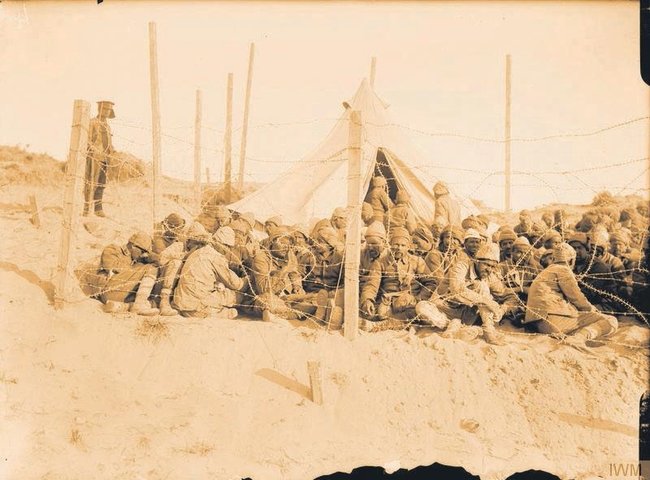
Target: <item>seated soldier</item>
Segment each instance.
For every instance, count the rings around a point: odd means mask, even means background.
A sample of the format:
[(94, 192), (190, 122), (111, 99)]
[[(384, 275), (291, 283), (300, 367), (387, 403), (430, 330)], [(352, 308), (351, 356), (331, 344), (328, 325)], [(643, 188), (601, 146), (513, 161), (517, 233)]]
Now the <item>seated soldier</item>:
[(533, 282), (529, 291), (526, 314), (523, 323), (533, 323), (538, 332), (560, 336), (568, 344), (580, 350), (585, 350), (587, 341), (601, 338), (615, 332), (618, 325), (616, 317), (599, 312), (595, 306), (591, 304), (580, 290), (573, 271), (576, 255), (574, 249), (566, 243), (562, 243), (553, 250), (553, 264), (541, 272)]
[(334, 210), (330, 219), (322, 219), (316, 223), (312, 230), (311, 237), (314, 242), (326, 243), (334, 246), (335, 250), (341, 254), (343, 253), (345, 246), (345, 242), (347, 222), (347, 211), (343, 208), (339, 207)]
[(523, 236), (519, 236), (513, 244), (511, 257), (505, 261), (500, 263), (500, 273), (505, 285), (518, 295), (521, 300), (525, 302), (527, 298), (528, 292), (533, 280), (542, 269), (538, 262), (532, 257), (532, 248), (528, 239)]
[(464, 240), (464, 231), (460, 227), (448, 225), (442, 230), (438, 249), (432, 249), (429, 254), (425, 257), (425, 262), (436, 285), (440, 284), (446, 275), (451, 265), (459, 258), (466, 256), (462, 248), (462, 244)]
[(228, 208), (222, 205), (217, 205), (212, 202), (205, 206), (202, 213), (196, 218), (197, 222), (201, 223), (208, 232), (212, 233), (222, 226), (229, 225), (232, 220), (232, 213)]
[(608, 251), (609, 243), (609, 234), (605, 231), (599, 228), (595, 229), (588, 235), (594, 251), (594, 257), (599, 259), (609, 267), (612, 274), (614, 285), (614, 292), (617, 297), (624, 298), (628, 297), (628, 288), (630, 281), (623, 262), (617, 257)]
[(399, 227), (406, 228), (412, 235), (417, 226), (417, 221), (410, 205), (410, 197), (406, 191), (399, 189), (396, 194), (396, 204), (388, 211), (389, 225), (389, 233), (392, 228)]
[(312, 316), (316, 309), (316, 294), (307, 295), (303, 289), (299, 263), (293, 251), (293, 237), (287, 227), (280, 227), (272, 231), (272, 235), (269, 239), (269, 249), (258, 248), (252, 258), (249, 277), (251, 301), (251, 313), (260, 314), (265, 321), (273, 320), (273, 315), (277, 315), (287, 319), (303, 319), (308, 314)]
[(566, 211), (562, 209), (554, 210), (554, 222), (553, 227), (560, 235), (563, 240), (569, 236), (571, 232), (571, 228), (568, 222), (567, 215)]
[(541, 232), (542, 228), (536, 224), (533, 220), (531, 212), (527, 210), (521, 210), (519, 217), (519, 223), (513, 229), (517, 236), (524, 236), (532, 243), (536, 239), (543, 234)]
[(503, 262), (510, 258), (512, 253), (512, 246), (517, 237), (516, 233), (510, 228), (507, 228), (500, 231), (498, 239), (498, 243), (500, 251), (500, 261)]
[(612, 311), (613, 304), (611, 295), (616, 295), (616, 288), (610, 267), (596, 257), (592, 249), (586, 234), (581, 232), (576, 232), (569, 238), (568, 243), (576, 252), (575, 264), (573, 270), (581, 290), (589, 302), (593, 304), (601, 311)]
[(266, 233), (267, 237), (263, 239), (260, 243), (261, 247), (268, 250), (270, 247), (271, 237), (275, 235), (276, 232), (284, 228), (282, 217), (278, 215), (267, 219), (264, 224), (264, 232)]
[(153, 251), (158, 264), (160, 265), (159, 284), (161, 288), (160, 293), (160, 314), (166, 316), (176, 315), (177, 312), (171, 307), (171, 296), (176, 284), (185, 253), (185, 240), (183, 234), (183, 230), (185, 226), (185, 220), (177, 214), (173, 213), (165, 218), (161, 225), (163, 231), (154, 237), (153, 244)]
[[(518, 308), (518, 302), (514, 295), (505, 287), (496, 274), (499, 258), (499, 249), (495, 244), (489, 243), (480, 248), (474, 260), (466, 256), (454, 263), (451, 267), (446, 278), (438, 288), (438, 296), (430, 301), (419, 306), (418, 311), (421, 317), (435, 326), (446, 330), (446, 336), (450, 336), (460, 329), (461, 324), (473, 325), (479, 321), (482, 323), (483, 337), (489, 343), (496, 345), (504, 345), (503, 337), (495, 330), (495, 325), (500, 322), (505, 313), (509, 313)], [(503, 306), (499, 304), (497, 300), (502, 302)]]
[(382, 176), (374, 176), (371, 180), (371, 188), (368, 193), (367, 202), (372, 206), (374, 214), (373, 217), (373, 221), (378, 221), (386, 225), (387, 216), (389, 211), (393, 206), (392, 202), (388, 194), (387, 187), (387, 180)]
[(212, 235), (212, 245), (214, 249), (225, 257), (228, 263), (230, 269), (236, 272), (240, 269), (241, 263), (241, 259), (237, 254), (235, 249), (236, 241), (236, 235), (234, 230), (229, 226), (222, 226)]
[(546, 268), (553, 263), (552, 257), (552, 253), (555, 247), (561, 243), (562, 243), (562, 237), (556, 230), (552, 229), (546, 232), (542, 238), (544, 250), (540, 252), (538, 260), (542, 268)]
[(362, 206), (361, 215), (362, 220), (365, 226), (368, 226), (374, 222), (374, 210), (372, 206), (372, 205), (367, 202), (363, 202)]
[(553, 214), (547, 211), (543, 213), (541, 218), (543, 223), (545, 227), (545, 229), (552, 229), (554, 224), (554, 219)]
[(96, 278), (98, 282), (98, 295), (101, 301), (105, 303), (104, 310), (110, 313), (126, 311), (126, 304), (131, 303), (130, 311), (135, 314), (149, 316), (158, 314), (159, 310), (151, 306), (149, 298), (155, 285), (157, 274), (157, 265), (153, 263), (151, 257), (152, 241), (150, 236), (142, 232), (137, 232), (131, 236), (125, 246), (109, 245), (101, 252), (100, 267)]
[(215, 250), (211, 243), (212, 239), (201, 223), (195, 222), (190, 228), (187, 233), (186, 247), (189, 252), (184, 261), (178, 282), (174, 292), (172, 305), (184, 316), (191, 317), (205, 318), (213, 312), (226, 318), (234, 318), (238, 315), (235, 307), (241, 304), (241, 291), (244, 286), (244, 281), (229, 269), (227, 259)]
[(366, 243), (360, 254), (360, 259), (359, 272), (360, 276), (359, 289), (361, 291), (367, 282), (371, 267), (374, 261), (386, 256), (386, 233), (384, 225), (382, 223), (375, 221), (366, 229), (365, 236)]
[(483, 239), (478, 231), (472, 228), (470, 228), (465, 231), (463, 246), (464, 246), (464, 251), (470, 258), (474, 258), (483, 243)]
[(380, 321), (389, 319), (406, 320), (413, 320), (416, 316), (415, 307), (419, 301), (429, 299), (435, 288), (429, 271), (422, 258), (409, 254), (408, 250), (411, 244), (410, 235), (406, 229), (401, 227), (397, 227), (392, 230), (390, 241), (390, 249), (389, 253), (373, 262), (366, 283), (361, 291), (360, 304), (361, 311), (369, 320)]

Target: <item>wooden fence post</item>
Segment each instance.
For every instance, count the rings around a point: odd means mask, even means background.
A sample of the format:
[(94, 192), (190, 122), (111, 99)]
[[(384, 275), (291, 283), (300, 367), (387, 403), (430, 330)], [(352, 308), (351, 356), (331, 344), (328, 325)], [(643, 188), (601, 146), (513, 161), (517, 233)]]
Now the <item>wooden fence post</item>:
[(251, 89), (252, 85), (253, 66), (254, 60), (255, 44), (251, 43), (250, 47), (249, 58), (247, 82), (245, 97), (244, 115), (243, 117), (240, 153), (239, 173), (238, 180), (238, 190), (243, 191), (245, 172), (245, 162), (247, 142), (247, 137), (249, 113)]
[(229, 72), (227, 83), (226, 121), (226, 124), (224, 138), (224, 182), (226, 203), (230, 203), (232, 200), (232, 105), (233, 83), (233, 74)]
[(201, 212), (201, 135), (202, 105), (201, 90), (197, 90), (196, 93), (195, 132), (194, 147), (194, 196), (196, 213), (197, 217)]
[(84, 179), (84, 171), (88, 140), (90, 106), (88, 102), (81, 100), (74, 100), (72, 128), (65, 177), (65, 185), (63, 211), (63, 222), (57, 268), (55, 276), (55, 286), (54, 305), (56, 309), (60, 309), (69, 298), (70, 288), (70, 282), (74, 277), (73, 267), (71, 263), (71, 257), (74, 250), (74, 236), (78, 232), (79, 218), (81, 211), (82, 179)]
[(361, 143), (362, 123), (361, 111), (350, 111), (348, 158), (348, 193), (347, 197), (349, 214), (348, 219), (348, 227), (346, 236), (345, 265), (344, 322), (344, 337), (350, 340), (355, 339), (358, 333), (359, 317), (359, 274), (360, 252), (361, 218), (360, 192), (361, 188), (361, 162), (362, 152)]
[(155, 228), (155, 224), (158, 219), (158, 211), (161, 201), (159, 179), (161, 172), (161, 130), (160, 107), (159, 90), (157, 52), (157, 43), (156, 22), (149, 22), (149, 37), (150, 71), (151, 104), (152, 112), (152, 188), (153, 192), (152, 205), (152, 228)]
[(312, 401), (318, 405), (323, 405), (322, 383), (320, 366), (320, 362), (316, 361), (308, 361), (307, 363), (312, 397)]
[(40, 209), (37, 202), (36, 195), (32, 194), (29, 198), (30, 204), (30, 211), (31, 215), (30, 220), (36, 228), (40, 228), (41, 224), (40, 219)]

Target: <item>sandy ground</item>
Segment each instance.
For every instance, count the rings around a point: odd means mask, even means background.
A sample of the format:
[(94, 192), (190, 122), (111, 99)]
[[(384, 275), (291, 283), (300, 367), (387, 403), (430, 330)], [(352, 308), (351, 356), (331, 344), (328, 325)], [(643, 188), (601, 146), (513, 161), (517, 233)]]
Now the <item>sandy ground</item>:
[[(0, 192), (2, 243), (0, 255), (0, 382), (3, 420), (0, 424), (0, 478), (11, 480), (101, 478), (139, 480), (212, 478), (303, 479), (365, 465), (398, 465), (406, 469), (435, 462), (461, 466), (484, 479), (503, 478), (517, 471), (539, 468), (565, 478), (608, 477), (610, 463), (637, 461), (638, 405), (648, 377), (647, 349), (610, 344), (596, 349), (597, 356), (587, 356), (545, 337), (508, 334), (507, 346), (491, 347), (479, 339), (468, 343), (431, 334), (402, 332), (361, 333), (356, 342), (306, 324), (212, 319), (192, 321), (178, 317), (148, 320), (128, 315), (110, 316), (100, 311), (98, 303), (80, 294), (60, 312), (52, 309), (52, 279), (59, 249), (61, 191), (51, 186), (36, 191), (43, 208), (41, 229), (34, 228), (26, 214), (12, 212), (7, 204), (26, 201), (33, 188), (10, 186)], [(106, 243), (124, 241), (148, 216), (146, 196), (135, 184), (108, 188), (106, 211), (112, 219), (98, 220), (76, 234), (75, 262), (95, 259)], [(311, 359), (321, 362), (324, 405), (312, 403), (306, 364)], [(648, 344), (648, 329), (626, 324), (613, 340), (623, 344)], [(160, 216), (175, 210), (175, 205), (166, 198)]]

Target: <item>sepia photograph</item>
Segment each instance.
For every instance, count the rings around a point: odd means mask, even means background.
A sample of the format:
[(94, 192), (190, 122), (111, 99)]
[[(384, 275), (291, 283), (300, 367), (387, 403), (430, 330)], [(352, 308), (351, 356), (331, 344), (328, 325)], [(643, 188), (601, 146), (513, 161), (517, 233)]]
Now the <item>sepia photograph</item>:
[(0, 478), (8, 480), (380, 479), (543, 480), (614, 480), (650, 478), (650, 89), (640, 74), (643, 5), (633, 1), (179, 1), (0, 1)]

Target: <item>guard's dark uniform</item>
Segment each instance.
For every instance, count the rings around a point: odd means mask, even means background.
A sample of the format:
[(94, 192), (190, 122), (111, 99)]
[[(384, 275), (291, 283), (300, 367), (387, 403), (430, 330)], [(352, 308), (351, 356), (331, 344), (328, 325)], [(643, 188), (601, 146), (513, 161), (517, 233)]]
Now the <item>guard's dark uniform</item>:
[(114, 118), (113, 102), (102, 101), (98, 103), (98, 116), (90, 120), (84, 187), (84, 216), (93, 211), (99, 216), (104, 216), (102, 202), (104, 190), (107, 178), (107, 168), (110, 156), (114, 153), (112, 142), (112, 133), (106, 118)]

